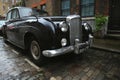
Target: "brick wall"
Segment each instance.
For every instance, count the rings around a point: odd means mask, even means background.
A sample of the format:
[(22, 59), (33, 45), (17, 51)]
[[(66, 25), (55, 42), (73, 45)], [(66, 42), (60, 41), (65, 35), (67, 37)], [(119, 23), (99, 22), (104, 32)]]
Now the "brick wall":
[(46, 5), (46, 10), (48, 11), (49, 15), (52, 15), (50, 16), (55, 15), (53, 16), (57, 15), (61, 15), (61, 0), (47, 0)]
[(96, 0), (95, 9), (95, 14), (98, 14), (109, 15), (109, 0)]
[(49, 15), (53, 15), (53, 2), (52, 4), (53, 0), (47, 0), (46, 5), (46, 9)]
[(80, 0), (71, 0), (71, 4), (70, 5), (71, 9), (70, 13), (73, 14), (79, 14), (80, 7), (79, 9), (80, 6), (79, 1)]
[(26, 7), (32, 7), (32, 5), (37, 3), (41, 1), (42, 0), (27, 0), (25, 1)]
[(61, 15), (61, 0), (53, 0), (53, 11), (54, 9), (53, 13), (54, 11), (53, 15)]
[[(46, 5), (46, 10), (48, 11), (49, 15), (61, 15), (61, 0), (47, 0)], [(109, 0), (94, 0), (96, 1), (95, 4), (95, 14), (101, 14), (108, 15), (109, 13)], [(71, 7), (70, 12), (72, 14), (80, 14), (80, 0), (70, 0), (70, 4), (71, 2), (70, 7)], [(26, 0), (26, 5), (27, 7), (31, 7), (31, 5), (37, 3), (41, 1), (42, 0)]]

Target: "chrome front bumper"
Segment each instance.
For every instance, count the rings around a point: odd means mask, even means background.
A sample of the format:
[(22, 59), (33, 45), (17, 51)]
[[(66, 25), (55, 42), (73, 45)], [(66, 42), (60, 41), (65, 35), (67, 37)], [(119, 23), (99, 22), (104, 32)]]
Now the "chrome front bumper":
[(65, 47), (59, 48), (61, 49), (49, 50), (45, 50), (42, 52), (44, 56), (48, 57), (52, 57), (64, 54), (68, 53), (73, 51), (77, 54), (81, 53), (87, 49), (92, 45), (93, 40), (93, 36), (91, 35), (89, 35), (89, 40), (84, 43), (79, 43), (79, 39), (75, 39), (75, 45)]

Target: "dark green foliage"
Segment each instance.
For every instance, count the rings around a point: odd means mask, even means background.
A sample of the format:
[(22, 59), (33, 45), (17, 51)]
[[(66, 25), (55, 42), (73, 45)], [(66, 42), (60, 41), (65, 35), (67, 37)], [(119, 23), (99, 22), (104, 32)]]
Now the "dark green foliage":
[(96, 29), (97, 31), (101, 29), (103, 26), (103, 24), (104, 26), (107, 20), (107, 17), (102, 15), (96, 15), (95, 18), (95, 23)]

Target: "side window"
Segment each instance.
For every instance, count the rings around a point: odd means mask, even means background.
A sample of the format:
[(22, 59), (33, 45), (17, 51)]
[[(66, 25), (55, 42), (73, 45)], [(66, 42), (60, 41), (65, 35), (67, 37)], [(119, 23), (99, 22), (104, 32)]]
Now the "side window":
[(12, 19), (18, 19), (19, 17), (18, 9), (17, 11), (16, 9), (12, 11)]
[(22, 17), (29, 16), (33, 14), (33, 12), (31, 8), (24, 8), (20, 9), (20, 16)]
[(7, 13), (7, 20), (10, 20), (11, 18), (11, 11)]
[(16, 10), (16, 18), (19, 19), (20, 18), (18, 10)]
[(61, 8), (62, 10), (61, 9), (62, 13), (63, 16), (71, 14), (70, 13), (70, 0), (62, 0)]
[(12, 19), (15, 19), (16, 17), (16, 10), (13, 10), (12, 13)]

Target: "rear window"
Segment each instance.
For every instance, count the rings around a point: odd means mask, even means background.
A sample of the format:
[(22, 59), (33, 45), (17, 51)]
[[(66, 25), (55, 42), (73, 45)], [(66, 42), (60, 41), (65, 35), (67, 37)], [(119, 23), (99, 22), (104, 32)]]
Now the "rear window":
[(22, 8), (21, 10), (20, 8), (21, 17), (29, 16), (33, 15), (40, 16), (47, 16), (49, 14), (45, 11), (44, 11), (37, 9), (26, 8)]
[(29, 16), (32, 15), (32, 9), (28, 8), (22, 8), (21, 7), (20, 12), (21, 17)]

